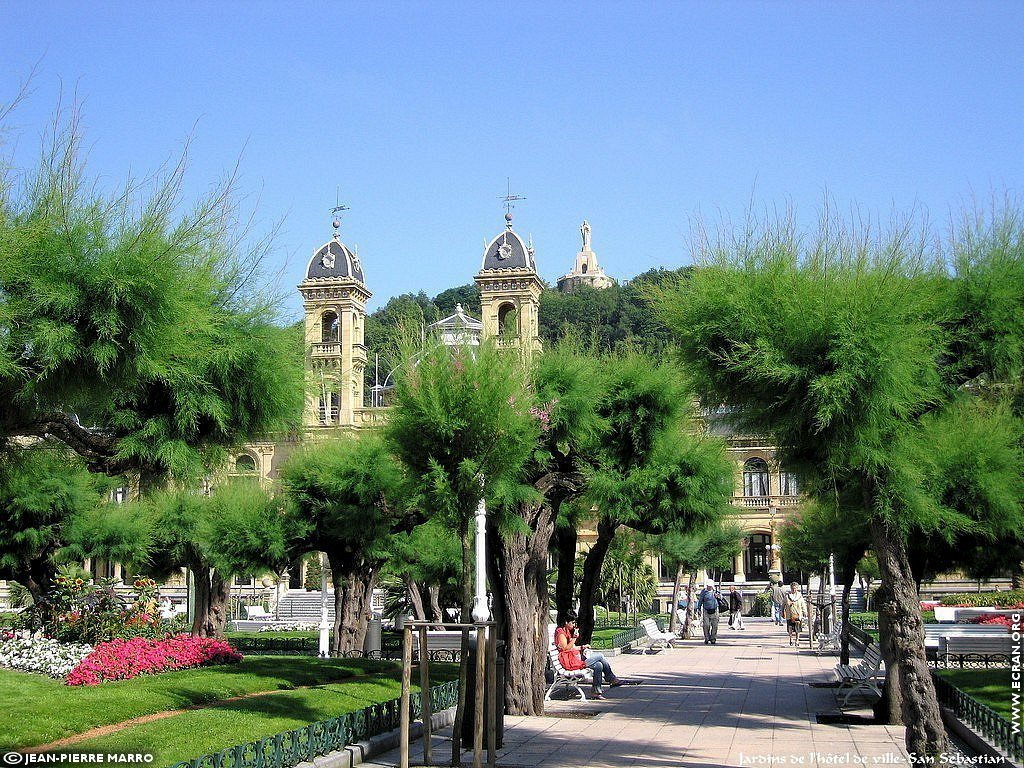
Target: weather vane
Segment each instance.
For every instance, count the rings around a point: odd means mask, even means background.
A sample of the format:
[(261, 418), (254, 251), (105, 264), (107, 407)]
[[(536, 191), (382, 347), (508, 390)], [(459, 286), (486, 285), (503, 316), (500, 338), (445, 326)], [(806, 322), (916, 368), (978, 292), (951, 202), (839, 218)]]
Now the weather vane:
[(511, 211), (514, 207), (514, 203), (518, 201), (525, 200), (526, 196), (514, 195), (511, 193), (510, 180), (507, 176), (507, 188), (506, 195), (500, 198), (503, 202), (507, 219), (511, 216)]
[(330, 209), (330, 212), (334, 218), (332, 224), (335, 231), (335, 235), (337, 236), (341, 223), (339, 214), (350, 209), (347, 205), (340, 203), (339, 199), (340, 197), (340, 189), (336, 194), (336, 205)]

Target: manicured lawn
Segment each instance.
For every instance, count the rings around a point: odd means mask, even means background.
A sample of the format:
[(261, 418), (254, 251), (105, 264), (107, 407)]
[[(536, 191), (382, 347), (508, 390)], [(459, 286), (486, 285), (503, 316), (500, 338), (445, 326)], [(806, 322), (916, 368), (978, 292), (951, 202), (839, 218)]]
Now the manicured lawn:
[(953, 685), (1009, 720), (1012, 716), (1011, 703), (1010, 671), (1007, 667), (1003, 669), (985, 668), (987, 669), (938, 670), (937, 674)]
[(605, 643), (610, 643), (616, 634), (631, 628), (626, 626), (619, 626), (617, 627), (604, 627), (594, 630), (592, 636), (592, 643), (596, 645), (600, 642)]
[(61, 681), (39, 675), (0, 669), (0, 699), (3, 703), (3, 716), (0, 720), (0, 748), (15, 748), (47, 743), (100, 726), (120, 722), (146, 714), (182, 708), (255, 692), (292, 689), (296, 687), (336, 681), (355, 675), (382, 673), (397, 674), (395, 662), (358, 659), (318, 659), (309, 657), (251, 656), (237, 664), (178, 671), (89, 687), (68, 687)]
[[(292, 729), (399, 697), (401, 692), (398, 671), (389, 673), (356, 678), (348, 682), (261, 696), (220, 704), (198, 711), (186, 712), (160, 720), (129, 727), (109, 735), (76, 743), (70, 750), (81, 751), (154, 753), (154, 766), (165, 766)], [(443, 679), (447, 671), (432, 668), (436, 679)]]

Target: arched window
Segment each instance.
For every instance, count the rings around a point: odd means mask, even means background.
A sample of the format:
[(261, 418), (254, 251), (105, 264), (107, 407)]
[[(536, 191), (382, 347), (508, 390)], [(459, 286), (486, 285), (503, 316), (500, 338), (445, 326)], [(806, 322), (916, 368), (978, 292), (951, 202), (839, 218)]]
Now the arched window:
[(255, 458), (248, 454), (242, 454), (235, 459), (235, 472), (239, 474), (255, 474), (257, 470)]
[(588, 270), (588, 265), (585, 263), (582, 264), (581, 273), (586, 274)]
[(338, 342), (340, 339), (340, 325), (338, 315), (332, 311), (328, 311), (322, 316), (321, 331), (321, 342)]
[(498, 312), (498, 320), (499, 336), (511, 338), (519, 335), (518, 313), (515, 306), (510, 303), (505, 303), (500, 306)]
[(743, 472), (743, 495), (749, 497), (770, 495), (769, 476), (769, 469), (766, 461), (760, 458), (751, 458), (744, 463)]

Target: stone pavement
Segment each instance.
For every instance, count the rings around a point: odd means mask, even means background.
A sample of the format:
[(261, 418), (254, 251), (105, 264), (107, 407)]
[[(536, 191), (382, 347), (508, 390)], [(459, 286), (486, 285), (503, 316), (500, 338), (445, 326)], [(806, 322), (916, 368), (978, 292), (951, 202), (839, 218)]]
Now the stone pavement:
[[(650, 655), (621, 655), (610, 659), (616, 675), (644, 678), (643, 685), (606, 689), (606, 701), (551, 701), (545, 717), (505, 717), (504, 745), (498, 752), (498, 766), (535, 766), (641, 766), (645, 768), (676, 766), (855, 765), (908, 765), (901, 726), (817, 724), (816, 713), (838, 711), (833, 688), (811, 688), (808, 683), (832, 680), (836, 655), (817, 656), (804, 644), (802, 648), (789, 647), (784, 629), (765, 619), (748, 619), (744, 631), (731, 631), (723, 620), (716, 646), (704, 645), (701, 639), (686, 641), (681, 647)], [(450, 761), (450, 728), (434, 738), (434, 762), (444, 766)], [(398, 765), (397, 748), (362, 765), (383, 767)], [(413, 742), (412, 763), (422, 762), (422, 745)]]

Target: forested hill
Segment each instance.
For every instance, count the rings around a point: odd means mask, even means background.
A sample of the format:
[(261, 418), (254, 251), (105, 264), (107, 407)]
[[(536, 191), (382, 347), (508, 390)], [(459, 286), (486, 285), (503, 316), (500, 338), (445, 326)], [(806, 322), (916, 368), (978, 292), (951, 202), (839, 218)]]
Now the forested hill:
[[(603, 290), (584, 288), (564, 294), (553, 288), (546, 288), (541, 297), (540, 318), (540, 333), (545, 344), (550, 344), (569, 333), (600, 350), (615, 350), (626, 344), (634, 344), (642, 348), (656, 351), (664, 348), (668, 338), (667, 329), (654, 318), (643, 297), (644, 287), (681, 275), (688, 267), (674, 270), (656, 269), (645, 272), (623, 285), (616, 285)], [(385, 306), (366, 317), (365, 342), (368, 357), (365, 382), (368, 389), (375, 382), (375, 361), (379, 355), (380, 365), (379, 376), (381, 383), (395, 364), (397, 349), (403, 335), (418, 334), (428, 325), (452, 314), (459, 302), (468, 314), (480, 318), (480, 295), (475, 285), (471, 283), (445, 290), (431, 299), (425, 292), (404, 294), (391, 298)]]

